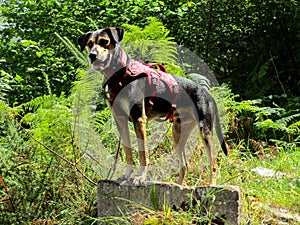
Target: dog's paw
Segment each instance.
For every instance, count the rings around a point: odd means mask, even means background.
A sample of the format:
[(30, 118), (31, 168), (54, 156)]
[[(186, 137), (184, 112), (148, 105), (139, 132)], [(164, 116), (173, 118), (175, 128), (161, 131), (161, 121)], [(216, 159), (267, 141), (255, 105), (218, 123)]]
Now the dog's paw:
[(145, 184), (147, 175), (147, 166), (140, 166), (138, 173), (137, 173), (135, 177), (134, 175), (133, 181), (133, 185), (141, 185)]
[(133, 185), (141, 185), (145, 184), (146, 180), (146, 177), (144, 176), (135, 176), (132, 181)]
[(126, 176), (122, 176), (118, 178), (114, 181), (120, 184), (121, 185), (132, 185), (132, 179), (128, 178)]
[(116, 179), (116, 182), (120, 183), (129, 179), (127, 177), (123, 175), (123, 176), (120, 177)]
[(130, 178), (133, 172), (133, 166), (131, 165), (127, 165), (124, 171), (124, 174), (120, 177), (116, 179), (116, 182), (120, 184), (128, 184), (133, 181), (132, 180), (131, 178)]

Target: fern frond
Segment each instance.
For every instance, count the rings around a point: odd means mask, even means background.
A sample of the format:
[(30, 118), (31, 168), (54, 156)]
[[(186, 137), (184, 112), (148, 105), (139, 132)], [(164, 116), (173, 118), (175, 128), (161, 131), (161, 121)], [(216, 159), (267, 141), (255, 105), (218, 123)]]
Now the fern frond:
[(295, 114), (288, 116), (282, 118), (275, 121), (276, 123), (285, 125), (286, 126), (293, 120), (300, 117), (300, 113), (296, 113), (298, 114)]
[(287, 132), (288, 130), (288, 129), (285, 125), (281, 124), (275, 122), (270, 119), (267, 119), (267, 120), (255, 122), (254, 124), (257, 128), (262, 129), (272, 129), (276, 130), (283, 131)]
[(35, 98), (28, 102), (21, 104), (19, 107), (29, 111), (36, 111), (38, 108), (43, 107), (48, 107), (53, 104), (54, 96), (50, 95), (44, 95)]
[(14, 114), (13, 111), (14, 111), (13, 108), (9, 107), (9, 105), (7, 105), (4, 101), (0, 101), (0, 121), (4, 121), (4, 117), (5, 117), (9, 114)]
[(154, 17), (150, 17), (148, 18), (149, 24), (145, 26), (145, 27), (143, 30), (144, 33), (150, 35), (149, 37), (153, 39), (151, 40), (166, 40), (167, 37), (169, 33), (169, 30), (159, 21)]
[(96, 130), (101, 133), (105, 124), (110, 117), (111, 116), (111, 112), (109, 108), (108, 107), (98, 113), (95, 117), (94, 124)]
[(268, 117), (272, 115), (280, 116), (281, 114), (285, 112), (285, 109), (281, 108), (277, 108), (265, 107), (258, 107), (258, 110), (255, 115), (258, 117), (256, 118), (262, 118), (264, 116)]
[(89, 64), (87, 59), (85, 53), (81, 52), (78, 47), (73, 44), (67, 37), (64, 37), (60, 36), (56, 31), (55, 34), (65, 45), (72, 53), (78, 61), (82, 66), (87, 67)]
[(296, 122), (288, 126), (288, 127), (291, 131), (291, 133), (300, 135), (300, 120)]
[(91, 23), (94, 27), (95, 30), (99, 29), (98, 28), (97, 23), (96, 25), (95, 19), (94, 21), (91, 17), (87, 16), (86, 17)]
[(122, 42), (126, 44), (128, 44), (128, 42), (134, 42), (141, 39), (145, 39), (144, 35), (142, 31), (138, 26), (127, 24), (123, 24), (122, 26), (125, 30), (126, 31), (126, 35), (124, 37)]
[(260, 101), (262, 100), (244, 100), (246, 101), (238, 102), (230, 102), (228, 103), (232, 105), (228, 107), (232, 109), (236, 112), (237, 116), (238, 115), (243, 112), (250, 112), (254, 113), (261, 112), (261, 108), (256, 105), (262, 102)]
[(4, 101), (8, 91), (10, 91), (12, 89), (10, 85), (3, 79), (2, 80), (0, 76), (0, 101)]
[(81, 121), (89, 121), (94, 114), (97, 104), (95, 103), (99, 101), (98, 97), (99, 95), (99, 87), (101, 87), (101, 83), (104, 77), (98, 72), (80, 69), (77, 69), (77, 81), (73, 82), (73, 86), (71, 90), (71, 94), (69, 97), (69, 101), (73, 103), (73, 107), (74, 118), (80, 118)]
[(163, 63), (168, 64), (176, 64), (178, 53), (177, 49), (175, 46), (174, 38), (168, 36), (169, 32), (165, 26), (154, 18), (150, 16), (149, 20), (149, 24), (144, 27), (144, 29), (140, 29), (139, 27), (134, 25), (124, 24), (123, 26), (126, 30), (126, 34), (123, 40), (123, 45), (124, 49), (128, 52), (131, 57), (137, 60), (143, 61), (147, 61)]
[(192, 73), (190, 75), (189, 73), (189, 78), (206, 89), (209, 90), (211, 87), (211, 81), (206, 77), (200, 74)]

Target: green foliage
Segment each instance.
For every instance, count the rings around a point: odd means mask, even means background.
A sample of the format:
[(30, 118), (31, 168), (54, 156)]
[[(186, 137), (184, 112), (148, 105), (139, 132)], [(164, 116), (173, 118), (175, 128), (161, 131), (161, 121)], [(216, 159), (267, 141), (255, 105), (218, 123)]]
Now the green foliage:
[[(64, 149), (66, 144), (72, 141), (70, 138), (72, 130), (72, 112), (68, 106), (65, 102), (64, 97), (57, 98), (54, 96), (45, 96), (36, 98), (22, 106), (26, 109), (30, 109), (34, 112), (28, 113), (22, 118), (20, 122), (27, 126), (31, 127), (31, 133), (35, 138), (43, 143), (48, 146), (54, 146), (58, 149)], [(67, 148), (63, 151), (71, 150)], [(42, 146), (37, 146), (35, 147), (39, 148)]]
[(194, 81), (195, 82), (208, 90), (209, 90), (212, 85), (211, 86), (211, 81), (205, 76), (200, 74), (192, 73), (190, 74), (188, 74), (188, 78)]
[(5, 183), (6, 187), (0, 186), (1, 201), (0, 220), (1, 224), (55, 223), (66, 223), (75, 222), (79, 220), (87, 224), (91, 223), (86, 215), (95, 215), (94, 206), (94, 198), (89, 198), (95, 194), (94, 190), (89, 188), (89, 184), (67, 164), (59, 159), (36, 141), (37, 140), (45, 146), (52, 148), (59, 154), (73, 161), (79, 166), (75, 149), (77, 147), (72, 143), (71, 126), (70, 121), (72, 117), (69, 109), (64, 105), (65, 99), (61, 98), (46, 96), (35, 101), (28, 103), (24, 108), (30, 107), (33, 112), (25, 115), (21, 121), (24, 126), (30, 126), (30, 131), (26, 131), (17, 121), (19, 109), (15, 110), (1, 102), (0, 107), (1, 124), (0, 125), (0, 157), (1, 155), (0, 167), (1, 175)]
[[(8, 196), (9, 201), (1, 206), (1, 224), (10, 224), (20, 222), (25, 224), (32, 223), (73, 223), (80, 221), (84, 224), (91, 224), (91, 217), (95, 216), (95, 192), (76, 170), (79, 169), (92, 179), (99, 179), (98, 175), (93, 172), (93, 165), (89, 160), (89, 148), (95, 148), (94, 139), (98, 138), (92, 130), (90, 122), (95, 110), (95, 98), (100, 80), (96, 73), (89, 73), (78, 69), (78, 82), (74, 83), (71, 95), (67, 98), (62, 94), (59, 98), (55, 95), (43, 95), (12, 109), (1, 101), (0, 113), (1, 117), (0, 130), (1, 134), (0, 143), (0, 154), (3, 159), (0, 164), (1, 174), (5, 181), (8, 190), (8, 194), (0, 187), (1, 195)], [(98, 171), (103, 178), (106, 172), (104, 168), (104, 172)], [(72, 163), (59, 159), (58, 155)], [(21, 123), (23, 127), (31, 128), (27, 131), (21, 127)]]
[(201, 0), (203, 1), (185, 1), (181, 2), (167, 1), (164, 8), (164, 15), (159, 17), (163, 23), (167, 25), (171, 35), (176, 38), (176, 42), (196, 52), (210, 67), (215, 73), (218, 79), (228, 81), (235, 94), (238, 93), (244, 98), (261, 98), (265, 95), (276, 94), (286, 94), (294, 96), (299, 96), (300, 85), (298, 77), (299, 73), (299, 50), (299, 44), (296, 40), (299, 35), (299, 2), (294, 0), (284, 1), (235, 1), (233, 5), (230, 1)]
[[(197, 53), (210, 67), (214, 72), (219, 80), (229, 83), (234, 92), (240, 94), (242, 98), (261, 99), (265, 95), (286, 94), (290, 97), (299, 96), (300, 84), (297, 78), (299, 73), (299, 44), (296, 40), (299, 35), (298, 10), (299, 4), (296, 0), (280, 1), (236, 1), (234, 5), (226, 1), (221, 3), (217, 0), (185, 1), (126, 1), (122, 0), (114, 1), (64, 1), (48, 0), (46, 1), (1, 1), (0, 9), (3, 16), (2, 21), (0, 45), (0, 64), (1, 70), (10, 75), (12, 84), (8, 100), (10, 105), (21, 104), (35, 97), (48, 93), (44, 73), (48, 76), (53, 94), (60, 95), (61, 90), (68, 94), (72, 83), (75, 79), (74, 74), (80, 63), (70, 54), (63, 40), (56, 35), (68, 38), (72, 43), (76, 43), (76, 39), (81, 33), (101, 27), (119, 26), (123, 24), (129, 23), (126, 28), (133, 31), (129, 38), (133, 41), (138, 39), (143, 40), (145, 47), (154, 42), (143, 34), (167, 35), (163, 31), (170, 31), (169, 37), (174, 37), (173, 41)], [(149, 17), (161, 21), (164, 26), (163, 30), (159, 23), (147, 27), (147, 32), (133, 26), (143, 27), (149, 23)], [(150, 57), (154, 54), (158, 56), (165, 42), (158, 42), (158, 49), (152, 47)], [(281, 103), (286, 102), (281, 99), (276, 99)], [(143, 47), (143, 51), (151, 51)], [(164, 61), (162, 56), (158, 61)], [(131, 47), (136, 48), (136, 44)]]
[(151, 198), (150, 196), (151, 200), (152, 205), (153, 203), (153, 208), (156, 210), (160, 209), (159, 208), (159, 204), (158, 199), (156, 186), (154, 185), (151, 191)]
[[(242, 144), (232, 149), (229, 159), (225, 158), (221, 163), (222, 171), (221, 179), (227, 184), (235, 185), (239, 185), (246, 196), (243, 199), (243, 214), (244, 216), (242, 224), (261, 224), (262, 221), (272, 224), (280, 224), (282, 220), (285, 220), (275, 216), (277, 212), (287, 209), (288, 214), (299, 215), (299, 201), (295, 200), (299, 198), (300, 186), (296, 184), (299, 177), (299, 170), (300, 162), (299, 157), (300, 151), (299, 146), (283, 146), (278, 148), (278, 152), (274, 155), (271, 150), (265, 147), (261, 153), (257, 155), (250, 154), (252, 153), (251, 146), (246, 143), (242, 143)], [(285, 176), (262, 177), (252, 171), (252, 169), (259, 167), (261, 167), (273, 170), (275, 172), (285, 173)], [(299, 222), (288, 217), (287, 214), (286, 222), (290, 224), (296, 224)]]
[(275, 107), (263, 106), (263, 102), (261, 99), (253, 100), (235, 101), (239, 96), (232, 93), (230, 89), (225, 85), (223, 85), (219, 88), (212, 89), (212, 92), (216, 99), (220, 99), (223, 101), (219, 105), (219, 110), (224, 111), (221, 109), (226, 109), (225, 119), (227, 124), (227, 128), (226, 132), (229, 138), (234, 140), (237, 143), (245, 140), (254, 139), (260, 141), (265, 141), (270, 144), (280, 143), (285, 144), (295, 141), (300, 134), (299, 120), (300, 116), (299, 110), (287, 110), (276, 105)]
[[(300, 137), (299, 59), (298, 43), (299, 29), (299, 3), (293, 0), (283, 1), (241, 1), (231, 2), (214, 0), (188, 1), (94, 1), (64, 1), (48, 0), (44, 1), (1, 1), (0, 44), (0, 199), (0, 224), (71, 224), (75, 223), (88, 224), (106, 219), (96, 219), (95, 200), (96, 193), (94, 187), (76, 171), (80, 170), (93, 180), (105, 178), (112, 163), (118, 139), (118, 134), (109, 110), (106, 106), (99, 90), (103, 77), (98, 73), (92, 72), (85, 55), (77, 47), (76, 38), (84, 32), (98, 28), (122, 25), (126, 30), (123, 44), (130, 54), (136, 59), (166, 63), (168, 72), (185, 76), (185, 71), (176, 65), (177, 51), (174, 47), (175, 42), (195, 52), (208, 63), (220, 81), (226, 81), (230, 84), (212, 91), (218, 102), (223, 124), (226, 124), (226, 139), (231, 151), (229, 158), (221, 159), (222, 183), (240, 185), (247, 195), (245, 224), (260, 224), (267, 211), (261, 207), (280, 206), (299, 213), (299, 149)], [(211, 218), (195, 218), (193, 212), (174, 212), (166, 205), (165, 212), (151, 212), (151, 217), (144, 218), (145, 224), (184, 224), (207, 221)], [(148, 136), (157, 146), (151, 160), (153, 164), (167, 165), (170, 146), (170, 132), (162, 135), (155, 124), (149, 124)], [(278, 180), (263, 179), (250, 172), (254, 166), (266, 166), (277, 171), (289, 172), (289, 177)], [(187, 183), (193, 185), (204, 175), (191, 165)], [(210, 86), (209, 81), (200, 75), (191, 74), (187, 76), (206, 87)], [(124, 217), (119, 220), (129, 224), (132, 220)], [(201, 162), (200, 155), (194, 161)], [(59, 154), (54, 156), (50, 149)]]
[(175, 47), (176, 42), (171, 41), (175, 38), (169, 37), (168, 38), (169, 32), (163, 24), (151, 16), (149, 19), (149, 24), (142, 29), (135, 25), (123, 24), (123, 26), (126, 30), (126, 34), (123, 40), (123, 44), (126, 51), (135, 59), (144, 62), (148, 61), (151, 62), (156, 62), (170, 64), (176, 64), (176, 59), (177, 51)]
[(65, 36), (60, 36), (56, 31), (55, 34), (62, 42), (68, 49), (73, 55), (79, 63), (83, 66), (87, 67), (89, 64), (88, 60), (86, 60), (86, 56), (85, 53), (81, 52), (80, 51), (78, 47)]
[(8, 92), (11, 90), (11, 87), (9, 83), (10, 83), (10, 76), (4, 72), (5, 71), (0, 70), (0, 101), (4, 101), (7, 97)]

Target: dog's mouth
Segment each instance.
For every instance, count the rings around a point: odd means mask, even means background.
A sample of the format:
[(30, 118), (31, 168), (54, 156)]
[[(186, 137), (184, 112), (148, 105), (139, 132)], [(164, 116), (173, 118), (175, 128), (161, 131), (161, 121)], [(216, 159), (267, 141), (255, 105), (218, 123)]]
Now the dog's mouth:
[(94, 69), (96, 70), (100, 70), (104, 68), (105, 66), (105, 65), (101, 60), (97, 59), (95, 60), (94, 60), (92, 64)]
[(110, 62), (109, 57), (108, 57), (103, 61), (99, 59), (94, 60), (92, 63), (94, 69), (97, 70), (103, 70), (108, 67), (109, 62), (109, 60)]

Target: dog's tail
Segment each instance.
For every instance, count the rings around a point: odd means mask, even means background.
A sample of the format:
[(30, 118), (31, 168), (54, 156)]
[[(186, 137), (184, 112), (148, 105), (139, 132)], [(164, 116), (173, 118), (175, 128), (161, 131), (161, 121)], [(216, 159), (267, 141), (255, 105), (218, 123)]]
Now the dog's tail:
[(215, 102), (214, 101), (215, 105), (215, 121), (214, 119), (215, 125), (216, 133), (221, 146), (223, 151), (226, 156), (228, 155), (228, 151), (226, 145), (222, 131), (221, 124), (220, 125), (220, 120), (219, 116), (218, 109)]

